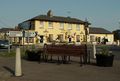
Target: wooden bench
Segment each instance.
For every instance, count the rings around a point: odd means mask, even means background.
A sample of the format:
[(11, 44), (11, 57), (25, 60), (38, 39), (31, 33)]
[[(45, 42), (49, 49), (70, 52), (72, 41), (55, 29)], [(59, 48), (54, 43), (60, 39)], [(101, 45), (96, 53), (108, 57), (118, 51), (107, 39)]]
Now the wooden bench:
[(52, 60), (52, 56), (57, 56), (58, 57), (58, 62), (60, 62), (60, 59), (59, 58), (62, 57), (62, 61), (63, 63), (70, 62), (70, 58), (71, 56), (75, 56), (80, 58), (80, 62), (81, 66), (83, 63), (87, 63), (88, 59), (90, 63), (90, 57), (88, 58), (89, 55), (87, 53), (87, 47), (84, 43), (84, 45), (49, 45), (45, 44), (43, 49), (44, 49), (45, 60), (48, 61), (48, 56), (51, 56), (51, 60)]

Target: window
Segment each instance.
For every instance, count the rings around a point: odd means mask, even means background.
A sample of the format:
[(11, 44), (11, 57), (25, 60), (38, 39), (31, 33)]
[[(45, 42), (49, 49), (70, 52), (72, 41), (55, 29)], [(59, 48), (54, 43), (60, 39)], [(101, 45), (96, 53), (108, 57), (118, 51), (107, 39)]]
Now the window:
[(34, 37), (28, 37), (30, 38), (26, 37), (26, 43), (34, 43)]
[(29, 43), (28, 37), (26, 37), (26, 43)]
[(91, 35), (93, 36), (90, 36), (90, 41), (93, 42), (95, 41), (95, 36)]
[(76, 38), (76, 42), (80, 42), (80, 35), (77, 35)]
[(52, 42), (53, 40), (53, 34), (49, 34), (49, 42)]
[(78, 23), (76, 26), (76, 30), (79, 31), (80, 31), (80, 25)]
[(39, 36), (40, 38), (40, 43), (43, 43), (44, 39), (43, 37), (45, 36), (41, 35)]
[(53, 22), (48, 22), (49, 28), (53, 28)]
[(14, 42), (17, 42), (17, 38), (15, 36), (14, 38)]
[(72, 24), (68, 24), (68, 30), (72, 30)]
[(63, 34), (59, 34), (57, 38), (57, 41), (58, 39), (61, 43), (63, 40)]
[(60, 29), (64, 29), (64, 23), (60, 23)]
[(40, 28), (43, 28), (44, 26), (44, 22), (42, 21), (38, 22), (40, 23)]

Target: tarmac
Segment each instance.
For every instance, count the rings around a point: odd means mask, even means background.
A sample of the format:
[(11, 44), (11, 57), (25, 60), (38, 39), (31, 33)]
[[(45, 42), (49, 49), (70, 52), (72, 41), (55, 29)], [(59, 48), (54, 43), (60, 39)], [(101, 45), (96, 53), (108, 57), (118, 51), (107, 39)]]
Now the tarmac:
[[(80, 65), (78, 62), (73, 62), (70, 64), (59, 64), (59, 65), (56, 63), (44, 63), (46, 62), (39, 63), (35, 61), (30, 61), (23, 59), (22, 60), (22, 74), (24, 74), (20, 77), (18, 77), (14, 76), (15, 68), (15, 59), (14, 57), (10, 57), (4, 58), (6, 57), (0, 57), (0, 81), (120, 81), (120, 50), (116, 50), (112, 53), (115, 54), (115, 58), (112, 67), (100, 67), (96, 65), (96, 61), (95, 59), (91, 59), (91, 63), (89, 64), (83, 65), (81, 68)], [(72, 58), (75, 59), (79, 59), (77, 58)]]

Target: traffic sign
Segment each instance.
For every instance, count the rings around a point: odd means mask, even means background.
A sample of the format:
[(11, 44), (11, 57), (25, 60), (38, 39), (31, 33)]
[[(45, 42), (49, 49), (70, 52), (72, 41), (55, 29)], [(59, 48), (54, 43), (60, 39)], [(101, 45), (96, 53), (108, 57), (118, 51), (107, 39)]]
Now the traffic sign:
[(21, 31), (10, 31), (6, 34), (10, 37), (24, 37), (22, 36), (27, 37), (35, 37), (36, 33), (33, 31), (23, 31), (25, 32)]

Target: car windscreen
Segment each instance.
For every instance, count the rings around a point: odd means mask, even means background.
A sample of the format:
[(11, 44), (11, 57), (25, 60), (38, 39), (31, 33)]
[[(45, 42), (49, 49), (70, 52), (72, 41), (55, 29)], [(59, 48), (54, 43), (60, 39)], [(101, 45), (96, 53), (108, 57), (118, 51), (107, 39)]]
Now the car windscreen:
[(7, 40), (0, 40), (0, 44), (9, 44), (9, 41)]

